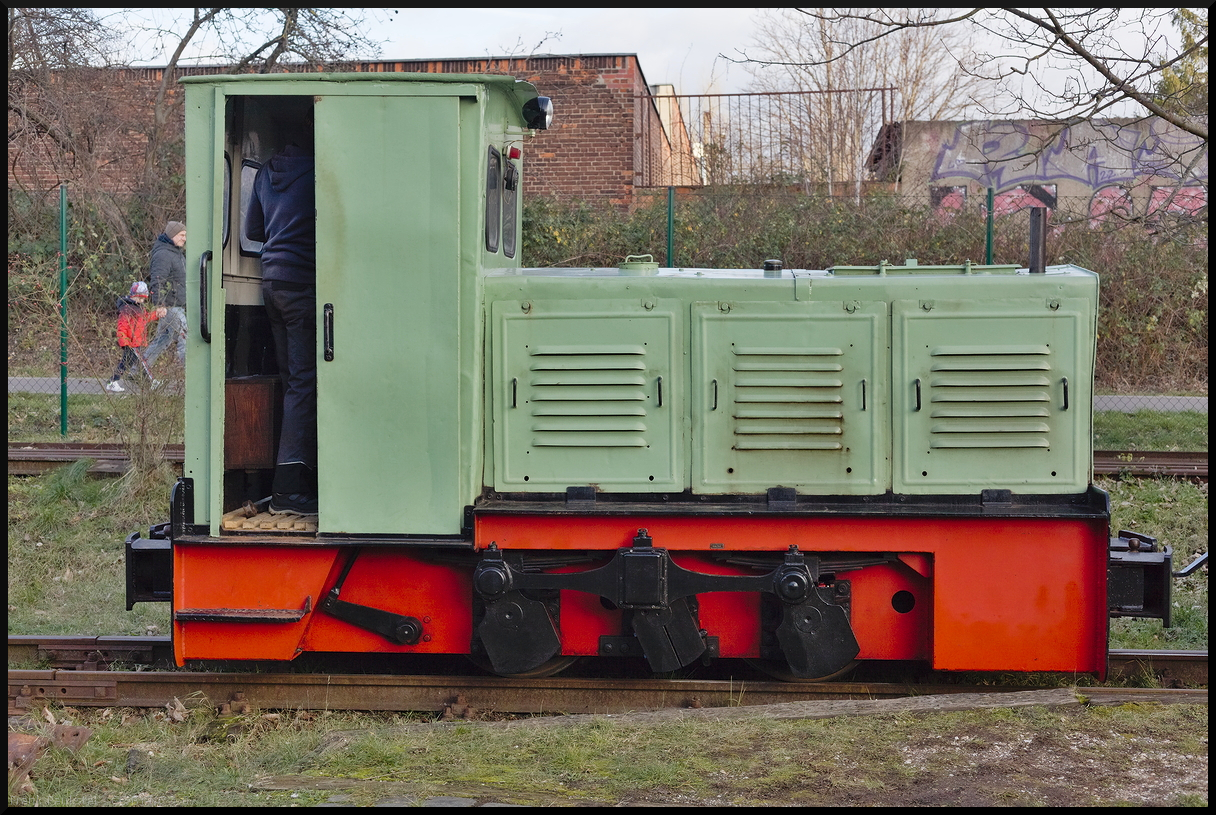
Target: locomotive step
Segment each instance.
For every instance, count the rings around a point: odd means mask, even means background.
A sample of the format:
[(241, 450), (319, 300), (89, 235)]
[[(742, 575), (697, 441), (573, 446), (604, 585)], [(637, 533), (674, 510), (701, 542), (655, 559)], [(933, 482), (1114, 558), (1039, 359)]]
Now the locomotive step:
[(221, 527), (224, 532), (256, 532), (277, 531), (317, 533), (317, 516), (304, 516), (291, 514), (281, 515), (273, 515), (268, 512), (261, 512), (249, 517), (245, 508), (241, 508), (222, 515)]

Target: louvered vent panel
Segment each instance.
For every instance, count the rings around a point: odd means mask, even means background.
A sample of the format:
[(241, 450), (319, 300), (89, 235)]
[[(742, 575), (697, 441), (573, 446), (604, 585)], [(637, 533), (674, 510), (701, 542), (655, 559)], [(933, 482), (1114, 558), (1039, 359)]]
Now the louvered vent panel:
[(842, 450), (843, 417), (842, 408), (842, 348), (749, 348), (734, 346), (734, 389), (733, 418), (734, 450)]
[(1025, 345), (977, 349), (973, 347), (941, 347), (933, 349), (929, 392), (931, 409), (930, 447), (986, 449), (1049, 447), (1051, 365), (1050, 350), (1047, 346)]
[(530, 349), (531, 361), (529, 373), (532, 445), (538, 447), (610, 448), (646, 446), (646, 371), (645, 346), (542, 346)]

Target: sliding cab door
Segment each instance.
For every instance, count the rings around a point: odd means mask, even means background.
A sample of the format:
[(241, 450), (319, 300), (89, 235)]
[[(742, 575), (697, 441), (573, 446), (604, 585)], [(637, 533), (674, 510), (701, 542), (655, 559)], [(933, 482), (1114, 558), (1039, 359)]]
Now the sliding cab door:
[(459, 534), (463, 508), (460, 495), (459, 244), (460, 207), (459, 98), (455, 96), (322, 96), (315, 101), (317, 172), (318, 417), (320, 528), (321, 533)]

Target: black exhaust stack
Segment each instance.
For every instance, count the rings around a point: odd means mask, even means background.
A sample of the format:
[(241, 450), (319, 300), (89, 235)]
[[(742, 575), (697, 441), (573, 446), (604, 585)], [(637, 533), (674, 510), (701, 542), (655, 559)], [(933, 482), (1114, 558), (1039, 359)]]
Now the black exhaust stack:
[(1038, 274), (1045, 273), (1047, 209), (1043, 207), (1031, 207), (1030, 212), (1029, 261), (1028, 265), (1030, 274)]

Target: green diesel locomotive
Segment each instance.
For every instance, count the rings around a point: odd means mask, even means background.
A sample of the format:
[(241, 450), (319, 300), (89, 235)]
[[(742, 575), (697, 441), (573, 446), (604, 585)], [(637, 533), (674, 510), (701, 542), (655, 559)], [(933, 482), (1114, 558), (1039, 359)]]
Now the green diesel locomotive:
[[(128, 602), (170, 601), (176, 660), (290, 660), (305, 652), (461, 655), (500, 675), (552, 674), (579, 657), (640, 660), (661, 673), (713, 658), (749, 660), (776, 675), (808, 680), (837, 676), (860, 660), (913, 660), (941, 670), (1105, 672), (1109, 615), (1168, 618), (1170, 555), (1148, 538), (1110, 531), (1108, 497), (1092, 485), (1091, 417), (1098, 275), (1077, 267), (885, 264), (820, 270), (663, 268), (641, 256), (613, 268), (523, 268), (520, 261), (522, 175), (533, 131), (547, 126), (553, 108), (531, 85), (507, 76), (325, 73), (189, 77), (186, 86), (189, 337), (185, 471), (172, 492), (169, 521), (127, 541)], [(318, 514), (299, 517), (266, 513), (283, 389), (261, 298), (260, 248), (243, 226), (257, 168), (304, 129), (315, 148)]]

